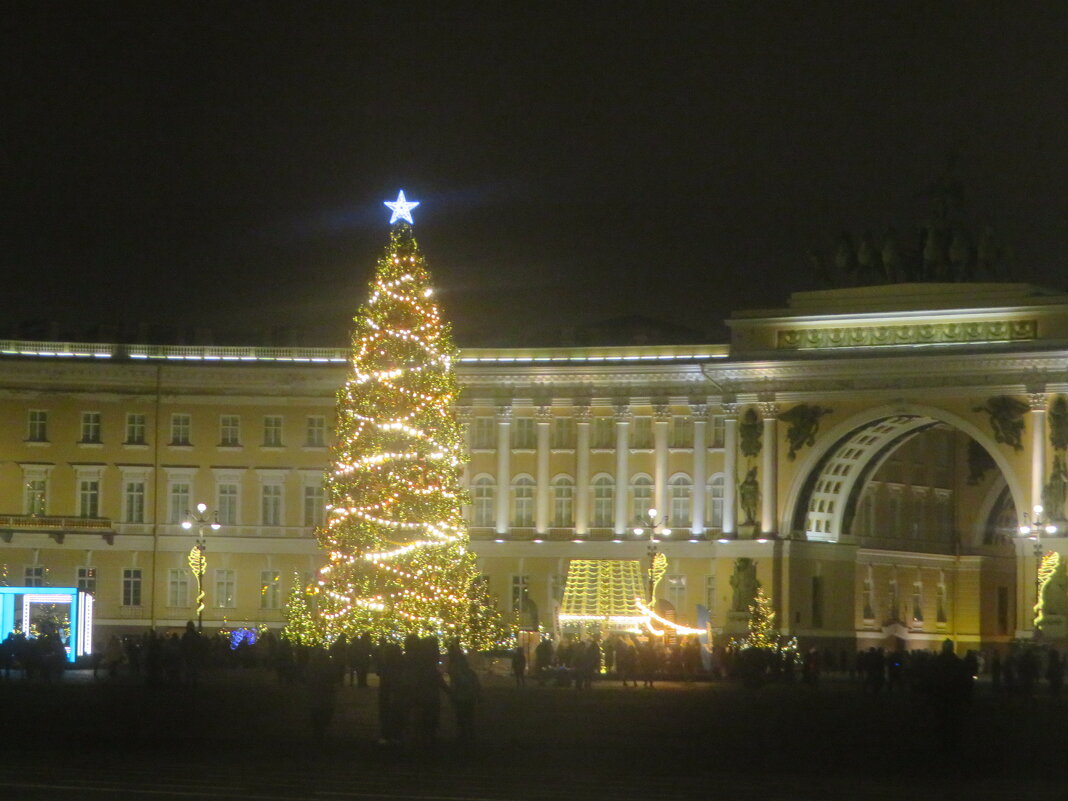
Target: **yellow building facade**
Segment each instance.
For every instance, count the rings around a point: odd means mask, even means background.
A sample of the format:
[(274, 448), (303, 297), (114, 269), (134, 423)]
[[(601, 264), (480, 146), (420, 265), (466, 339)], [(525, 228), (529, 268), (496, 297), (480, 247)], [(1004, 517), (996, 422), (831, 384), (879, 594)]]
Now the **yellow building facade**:
[[(773, 600), (780, 629), (806, 642), (841, 649), (882, 645), (928, 649), (949, 636), (962, 648), (992, 648), (1031, 632), (1036, 543), (1016, 535), (1022, 523), (1042, 523), (1040, 548), (1061, 551), (1065, 493), (1058, 478), (1060, 396), (1068, 391), (1068, 298), (1021, 284), (896, 286), (795, 294), (787, 309), (734, 315), (727, 345), (463, 350), (458, 365), (471, 460), (464, 476), (472, 498), (467, 513), (473, 546), (500, 606), (527, 625), (554, 631), (572, 559), (633, 560), (647, 567), (651, 537), (669, 562), (657, 589), (659, 610), (687, 626), (703, 623), (703, 606), (714, 634), (744, 629), (747, 584), (753, 576)], [(0, 350), (0, 565), (8, 585), (77, 586), (95, 593), (98, 631), (180, 626), (195, 616), (196, 583), (186, 561), (197, 534), (179, 523), (201, 501), (222, 525), (207, 534), (205, 627), (282, 624), (282, 605), (294, 581), (308, 581), (322, 563), (313, 533), (323, 514), (322, 476), (329, 460), (336, 390), (345, 377), (345, 350), (130, 346), (8, 341)]]

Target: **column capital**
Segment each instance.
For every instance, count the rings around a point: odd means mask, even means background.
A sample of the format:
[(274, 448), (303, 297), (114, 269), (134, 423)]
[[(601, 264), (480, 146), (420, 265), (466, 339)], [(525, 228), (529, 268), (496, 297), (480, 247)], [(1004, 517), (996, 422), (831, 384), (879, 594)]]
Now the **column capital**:
[(614, 407), (614, 415), (616, 423), (625, 424), (630, 423), (631, 417), (631, 408), (629, 404), (619, 404)]
[(709, 409), (709, 405), (706, 403), (691, 403), (690, 408), (691, 414), (695, 422), (704, 422), (708, 415)]
[(670, 422), (671, 417), (670, 406), (667, 404), (656, 404), (654, 407), (654, 421), (658, 423), (665, 423)]
[(552, 406), (537, 406), (535, 413), (536, 422), (540, 425), (548, 425), (552, 420), (553, 417)]
[(591, 416), (591, 408), (589, 404), (583, 404), (573, 407), (573, 416), (577, 424), (589, 424)]
[(1032, 391), (1028, 395), (1028, 401), (1029, 407), (1032, 412), (1043, 412), (1047, 411), (1048, 405), (1048, 399), (1047, 395), (1044, 391), (1040, 392)]
[(775, 419), (778, 415), (778, 404), (770, 400), (763, 400), (758, 403), (763, 419)]
[(507, 423), (511, 420), (513, 413), (513, 407), (510, 405), (498, 405), (496, 408), (496, 417), (498, 422)]

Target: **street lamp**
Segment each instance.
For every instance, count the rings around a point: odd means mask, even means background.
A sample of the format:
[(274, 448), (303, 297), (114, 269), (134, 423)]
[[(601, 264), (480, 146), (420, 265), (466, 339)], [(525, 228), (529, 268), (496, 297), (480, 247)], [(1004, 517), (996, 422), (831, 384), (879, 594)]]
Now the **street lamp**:
[(205, 525), (213, 531), (221, 529), (217, 512), (213, 513), (209, 520), (207, 516), (208, 505), (198, 502), (195, 513), (187, 511), (184, 520), (180, 523), (183, 529), (190, 530), (196, 524), (199, 536), (188, 554), (189, 566), (197, 580), (198, 588), (197, 604), (198, 632), (202, 632), (205, 591), (203, 581), (206, 570), (206, 552)]
[(650, 561), (650, 565), (648, 573), (649, 599), (650, 606), (655, 605), (655, 587), (665, 567), (661, 562), (666, 562), (658, 548), (659, 541), (657, 536), (666, 537), (671, 536), (671, 530), (668, 526), (668, 518), (666, 513), (662, 518), (658, 518), (658, 510), (654, 508), (649, 508), (646, 513), (648, 522), (638, 518), (632, 532), (638, 537), (643, 537), (648, 529), (649, 543), (647, 550)]
[[(1034, 541), (1034, 554), (1036, 562), (1035, 577), (1035, 608), (1040, 603), (1042, 558), (1043, 553), (1042, 540), (1042, 535), (1052, 536), (1058, 532), (1058, 526), (1044, 518), (1044, 507), (1037, 503), (1032, 510), (1033, 518), (1029, 518), (1028, 512), (1023, 514), (1023, 523), (1018, 530), (1020, 535), (1028, 538)], [(1040, 631), (1035, 627), (1036, 637)]]

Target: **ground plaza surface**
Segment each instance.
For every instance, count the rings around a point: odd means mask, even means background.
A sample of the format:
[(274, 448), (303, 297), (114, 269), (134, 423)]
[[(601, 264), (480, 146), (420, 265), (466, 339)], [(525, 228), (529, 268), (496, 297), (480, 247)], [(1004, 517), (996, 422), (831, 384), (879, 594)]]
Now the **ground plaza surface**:
[(452, 742), (452, 720), (445, 703), (440, 741), (430, 753), (419, 754), (377, 745), (376, 687), (339, 689), (337, 712), (323, 747), (312, 744), (301, 688), (282, 689), (271, 672), (233, 670), (211, 674), (197, 687), (150, 688), (123, 678), (114, 683), (92, 681), (91, 674), (73, 670), (56, 686), (12, 681), (0, 683), (0, 719), (9, 735), (0, 768), (0, 797), (7, 799), (389, 799), (411, 801), (760, 798), (775, 799), (1063, 799), (1063, 764), (1036, 756), (1035, 743), (1054, 742), (1068, 715), (1066, 702), (995, 695), (982, 681), (966, 714), (963, 742), (956, 753), (944, 753), (936, 740), (929, 703), (917, 695), (863, 696), (846, 677), (824, 677), (819, 687), (772, 685), (750, 691), (728, 682), (659, 683), (654, 690), (622, 689), (617, 682), (601, 681), (589, 692), (535, 685), (516, 690), (510, 677), (485, 675), (477, 744), (469, 748)]

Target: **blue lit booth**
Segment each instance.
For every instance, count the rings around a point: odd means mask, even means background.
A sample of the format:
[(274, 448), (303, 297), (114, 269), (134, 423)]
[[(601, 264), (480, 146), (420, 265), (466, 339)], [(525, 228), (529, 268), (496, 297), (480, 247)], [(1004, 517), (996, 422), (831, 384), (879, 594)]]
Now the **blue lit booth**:
[(80, 656), (92, 654), (93, 594), (75, 588), (63, 587), (0, 587), (0, 640), (15, 630), (24, 631), (31, 639), (41, 627), (37, 621), (55, 623), (67, 654), (68, 661), (74, 663)]

